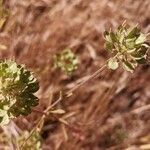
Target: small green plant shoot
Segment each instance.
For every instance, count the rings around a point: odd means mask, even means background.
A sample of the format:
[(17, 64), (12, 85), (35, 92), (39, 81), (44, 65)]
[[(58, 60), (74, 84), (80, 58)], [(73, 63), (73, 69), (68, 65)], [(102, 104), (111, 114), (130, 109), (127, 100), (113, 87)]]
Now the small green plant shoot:
[(73, 73), (78, 67), (78, 60), (75, 54), (69, 49), (66, 49), (60, 53), (55, 55), (54, 57), (54, 61), (55, 67), (59, 68), (67, 74), (69, 75)]

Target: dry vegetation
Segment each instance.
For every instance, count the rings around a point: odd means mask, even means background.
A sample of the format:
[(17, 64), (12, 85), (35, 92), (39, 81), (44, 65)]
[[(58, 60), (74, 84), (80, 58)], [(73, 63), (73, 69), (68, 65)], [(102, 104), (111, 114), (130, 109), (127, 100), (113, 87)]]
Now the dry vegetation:
[[(43, 111), (46, 107), (57, 99), (60, 90), (66, 90), (71, 88), (78, 82), (83, 80), (96, 70), (109, 58), (108, 53), (104, 50), (102, 34), (105, 30), (111, 28), (113, 29), (125, 20), (131, 25), (139, 24), (145, 34), (150, 32), (150, 0), (6, 0), (5, 5), (11, 13), (0, 33), (0, 42), (7, 46), (7, 50), (1, 50), (0, 55), (0, 59), (9, 58), (14, 58), (17, 62), (25, 64), (30, 70), (34, 71), (40, 82), (40, 89), (37, 94), (40, 99), (40, 105), (36, 108)], [(54, 108), (61, 108), (67, 112), (63, 115), (59, 115), (46, 117), (41, 133), (43, 139), (42, 150), (123, 150), (143, 150), (150, 149), (150, 120), (150, 71), (149, 62), (145, 65), (140, 67), (132, 74), (126, 72), (121, 69), (115, 71), (111, 71), (107, 69), (98, 77), (81, 87), (68, 99), (64, 99)], [(53, 67), (53, 55), (66, 48), (71, 48), (79, 58), (80, 62), (78, 70), (70, 77)], [(26, 129), (30, 130), (36, 125), (37, 118), (42, 115), (34, 112), (26, 118), (21, 117), (6, 127), (5, 131), (10, 134), (15, 134), (18, 130), (22, 130)], [(67, 125), (57, 118), (66, 118), (68, 125)]]

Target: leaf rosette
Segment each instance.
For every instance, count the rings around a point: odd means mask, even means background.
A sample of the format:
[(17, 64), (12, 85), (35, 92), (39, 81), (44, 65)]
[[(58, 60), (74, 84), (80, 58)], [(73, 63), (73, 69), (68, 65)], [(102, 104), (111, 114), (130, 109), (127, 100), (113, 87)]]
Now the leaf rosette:
[(69, 75), (73, 73), (78, 67), (78, 60), (75, 54), (69, 49), (66, 49), (60, 53), (55, 55), (54, 58), (54, 63), (55, 67), (59, 68), (67, 74)]
[(110, 32), (106, 31), (104, 32), (105, 44), (107, 50), (113, 54), (114, 54), (114, 57), (110, 58), (108, 62), (108, 67), (114, 70), (118, 68), (119, 64), (118, 66), (119, 63), (122, 64), (123, 68), (128, 71), (131, 72), (133, 72), (138, 65), (139, 64), (143, 64), (146, 62), (148, 47), (149, 49), (149, 44), (145, 41), (147, 41), (147, 37), (145, 34), (141, 33), (140, 29), (136, 26), (137, 27), (128, 27), (127, 25), (123, 24), (119, 26), (115, 32), (109, 31)]
[(8, 123), (10, 118), (13, 118), (22, 115), (27, 115), (31, 113), (31, 108), (37, 105), (38, 105), (38, 99), (34, 94), (39, 88), (39, 84), (37, 80), (30, 71), (26, 70), (24, 66), (22, 65), (18, 65), (16, 62), (8, 60), (9, 61), (1, 61), (0, 64), (0, 123), (1, 125), (6, 124)]

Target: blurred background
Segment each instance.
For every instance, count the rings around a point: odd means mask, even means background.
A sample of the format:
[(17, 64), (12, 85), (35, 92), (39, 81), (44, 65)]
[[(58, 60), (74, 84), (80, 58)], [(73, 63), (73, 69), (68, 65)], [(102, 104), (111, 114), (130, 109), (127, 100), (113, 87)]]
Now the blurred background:
[[(114, 29), (125, 21), (130, 25), (139, 25), (144, 33), (150, 32), (150, 0), (5, 0), (4, 5), (9, 14), (3, 27), (0, 34), (0, 43), (7, 48), (0, 47), (0, 59), (6, 59), (11, 58), (15, 59), (18, 63), (25, 64), (27, 68), (34, 72), (40, 83), (40, 89), (37, 95), (40, 99), (40, 103), (37, 109), (44, 110), (48, 105), (56, 100), (59, 95), (59, 90), (66, 90), (71, 88), (78, 82), (83, 80), (100, 68), (106, 61), (110, 57), (104, 46), (103, 32), (110, 29)], [(55, 109), (63, 109), (66, 114), (53, 115), (45, 118), (40, 134), (42, 141), (42, 149), (45, 150), (132, 150), (150, 150), (150, 69), (149, 62), (137, 68), (133, 74), (127, 72), (120, 68), (116, 71), (111, 71), (107, 69), (102, 72), (100, 76), (87, 83), (76, 91), (71, 97), (63, 100), (55, 106)], [(70, 77), (60, 70), (55, 68), (53, 64), (53, 56), (67, 48), (71, 48), (79, 60), (79, 64), (78, 68)], [(7, 135), (11, 137), (17, 132), (26, 130), (31, 131), (36, 124), (37, 120), (41, 114), (33, 112), (28, 117), (20, 117), (12, 121), (4, 130)], [(2, 150), (6, 145), (2, 140), (1, 144)], [(61, 120), (58, 118), (65, 119), (65, 123)], [(37, 149), (32, 146), (33, 150)], [(12, 147), (7, 148), (12, 150)]]

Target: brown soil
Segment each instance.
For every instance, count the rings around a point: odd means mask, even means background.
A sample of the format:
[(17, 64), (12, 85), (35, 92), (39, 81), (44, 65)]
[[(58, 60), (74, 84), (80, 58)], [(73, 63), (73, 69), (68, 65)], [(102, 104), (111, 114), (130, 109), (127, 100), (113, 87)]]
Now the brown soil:
[[(42, 0), (6, 0), (5, 5), (11, 13), (0, 35), (0, 42), (8, 47), (7, 51), (0, 51), (0, 58), (14, 58), (19, 63), (26, 64), (27, 68), (34, 71), (40, 82), (40, 89), (37, 94), (40, 99), (40, 104), (36, 109), (42, 109), (46, 108), (53, 94), (53, 102), (57, 98), (59, 91), (63, 89), (69, 89), (75, 85), (77, 81), (83, 80), (94, 72), (109, 58), (109, 54), (104, 49), (104, 41), (102, 35), (103, 32), (111, 27), (113, 29), (125, 20), (131, 25), (139, 24), (143, 32), (148, 33), (150, 30), (150, 0)], [(69, 99), (65, 99), (56, 106), (66, 111), (66, 115), (71, 115), (67, 119), (69, 126), (66, 126), (55, 118), (46, 118), (41, 134), (43, 138), (43, 150), (119, 150), (131, 148), (127, 150), (140, 150), (142, 145), (150, 143), (150, 139), (148, 140), (148, 135), (150, 135), (150, 109), (148, 110), (150, 103), (150, 67), (148, 62), (146, 65), (141, 66), (132, 74), (126, 72), (120, 68), (116, 71), (111, 71), (107, 69), (99, 76), (78, 89)], [(66, 75), (61, 71), (53, 67), (53, 55), (61, 51), (66, 48), (71, 48), (78, 57), (80, 61), (78, 70), (70, 77)], [(34, 112), (25, 119), (21, 117), (15, 120), (16, 124), (22, 129), (32, 129), (36, 120), (39, 115)], [(28, 119), (28, 124), (24, 121)], [(147, 139), (146, 141), (141, 140), (144, 138)]]

